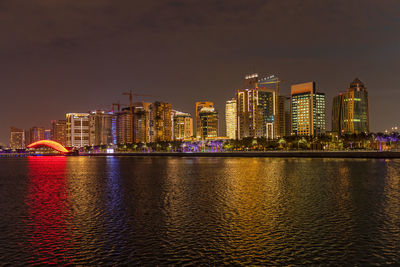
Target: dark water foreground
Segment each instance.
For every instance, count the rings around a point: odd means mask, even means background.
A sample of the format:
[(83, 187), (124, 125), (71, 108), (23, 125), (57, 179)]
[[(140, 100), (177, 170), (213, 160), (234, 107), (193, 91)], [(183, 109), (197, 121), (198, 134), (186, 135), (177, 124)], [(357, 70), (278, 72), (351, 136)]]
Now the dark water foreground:
[(56, 264), (123, 265), (211, 264), (314, 265), (335, 265), (400, 264), (400, 160), (362, 159), (194, 158), (162, 157), (27, 157), (27, 158), (0, 158), (0, 264), (18, 265), (52, 263)]

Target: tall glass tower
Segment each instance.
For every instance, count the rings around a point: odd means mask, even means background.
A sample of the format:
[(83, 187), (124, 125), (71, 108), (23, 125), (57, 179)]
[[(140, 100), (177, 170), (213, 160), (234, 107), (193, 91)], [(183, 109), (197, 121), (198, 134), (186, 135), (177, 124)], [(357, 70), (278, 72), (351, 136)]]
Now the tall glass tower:
[(316, 92), (316, 87), (315, 82), (306, 82), (308, 83), (296, 84), (291, 86), (291, 110), (292, 134), (298, 135), (313, 136), (325, 133), (325, 126), (326, 122), (325, 117), (325, 93)]
[(335, 97), (332, 110), (332, 131), (336, 132), (339, 134), (350, 134), (369, 133), (369, 102), (367, 89), (363, 83), (356, 77), (344, 94), (342, 93)]

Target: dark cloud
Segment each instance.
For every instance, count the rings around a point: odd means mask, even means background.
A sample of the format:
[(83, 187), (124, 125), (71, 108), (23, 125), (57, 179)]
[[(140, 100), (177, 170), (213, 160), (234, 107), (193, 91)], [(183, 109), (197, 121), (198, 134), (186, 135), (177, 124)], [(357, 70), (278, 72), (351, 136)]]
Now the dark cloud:
[[(373, 130), (381, 130), (399, 122), (395, 112), (400, 96), (397, 89), (400, 79), (397, 74), (400, 51), (400, 5), (399, 1), (357, 0), (293, 0), (279, 1), (245, 0), (164, 1), (96, 0), (75, 1), (65, 0), (2, 0), (0, 4), (0, 15), (1, 97), (2, 129), (0, 133), (0, 141), (7, 142), (9, 125), (25, 128), (35, 125), (47, 126), (49, 120), (63, 117), (63, 113), (85, 111), (107, 105), (114, 101), (127, 102), (120, 93), (129, 88), (159, 96), (160, 100), (171, 101), (177, 109), (193, 112), (195, 100), (205, 99), (214, 100), (223, 117), (224, 101), (233, 96), (236, 88), (240, 87), (242, 78), (247, 72), (278, 73), (284, 81), (283, 91), (287, 93), (291, 83), (313, 80), (331, 97), (345, 89), (355, 76), (359, 76), (369, 88), (371, 97), (371, 122)], [(326, 113), (330, 114), (330, 105)]]

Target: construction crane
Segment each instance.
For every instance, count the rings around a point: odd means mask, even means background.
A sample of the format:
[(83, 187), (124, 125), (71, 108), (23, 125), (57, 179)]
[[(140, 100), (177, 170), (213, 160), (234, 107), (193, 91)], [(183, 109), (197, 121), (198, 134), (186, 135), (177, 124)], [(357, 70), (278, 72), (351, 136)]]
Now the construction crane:
[(117, 103), (112, 103), (112, 111), (115, 112), (114, 108), (116, 105), (117, 108), (118, 113), (120, 110), (120, 106), (121, 106), (119, 102)]
[(276, 87), (277, 94), (279, 91), (279, 86), (280, 82), (283, 82), (283, 80), (279, 80), (279, 78), (274, 75), (272, 75), (270, 76), (260, 80), (257, 84), (259, 85), (276, 84), (277, 88)]
[(126, 95), (129, 96), (129, 102), (130, 112), (132, 116), (133, 114), (133, 96), (137, 96), (152, 97), (157, 97), (159, 96), (152, 95), (140, 94), (136, 94), (131, 91), (133, 90), (129, 90), (129, 92), (123, 92), (122, 95)]

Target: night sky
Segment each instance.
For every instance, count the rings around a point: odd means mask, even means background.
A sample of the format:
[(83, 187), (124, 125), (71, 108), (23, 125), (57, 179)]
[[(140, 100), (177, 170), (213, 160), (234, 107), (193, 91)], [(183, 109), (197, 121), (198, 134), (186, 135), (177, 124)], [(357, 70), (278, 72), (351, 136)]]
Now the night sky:
[(51, 119), (64, 119), (67, 112), (86, 112), (94, 109), (111, 107), (111, 103), (119, 101), (123, 104), (128, 104), (128, 98), (120, 94), (130, 89), (137, 93), (156, 95), (155, 98), (136, 98), (136, 100), (171, 102), (174, 109), (194, 114), (195, 101), (207, 100), (214, 101), (221, 118), (220, 133), (225, 135), (224, 122), (225, 101), (234, 96), (235, 90), (240, 88), (244, 76), (249, 73), (276, 74), (283, 80), (281, 93), (288, 94), (291, 84), (315, 80), (319, 90), (327, 94), (328, 104), (327, 112), (328, 118), (327, 129), (330, 130), (330, 117), (332, 98), (340, 92), (344, 91), (355, 77), (359, 77), (367, 86), (370, 96), (370, 122), (372, 131), (381, 131), (400, 123), (399, 115), (400, 91), (400, 0), (378, 0), (343, 1), (299, 0), (270, 1), (248, 0), (157, 1), (111, 0), (26, 0), (0, 0), (1, 101), (0, 110), (1, 117), (0, 142), (9, 144), (9, 126), (27, 129), (33, 126), (49, 127)]

